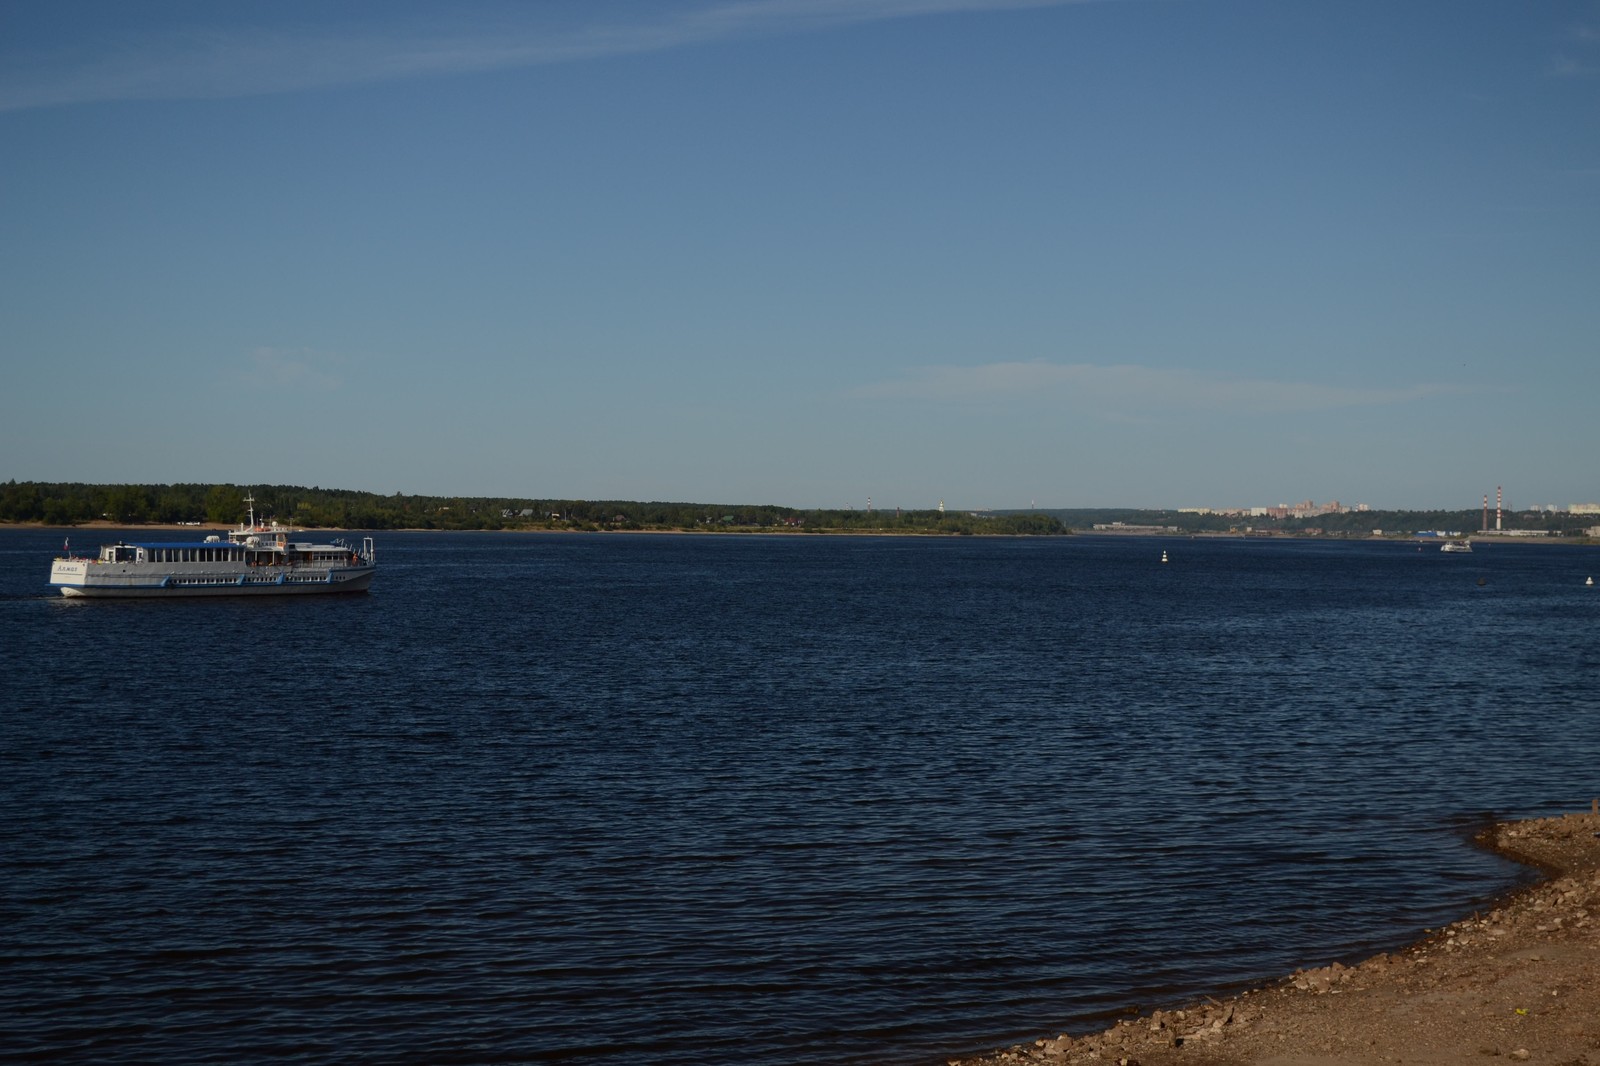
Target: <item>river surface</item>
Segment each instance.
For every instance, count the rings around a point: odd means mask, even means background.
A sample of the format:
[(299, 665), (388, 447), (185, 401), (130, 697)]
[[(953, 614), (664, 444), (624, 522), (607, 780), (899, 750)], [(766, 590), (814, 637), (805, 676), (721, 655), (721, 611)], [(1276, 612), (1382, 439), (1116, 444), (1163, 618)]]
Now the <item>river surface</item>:
[[(1485, 819), (1584, 810), (1600, 788), (1600, 585), (1600, 549), (1549, 545), (1481, 545), (1465, 556), (1413, 544), (1073, 537), (1044, 539), (693, 535), (378, 534), (379, 574), (368, 595), (162, 602), (67, 602), (45, 586), (63, 531), (0, 529), (0, 1057), (17, 1062), (754, 1064), (934, 1064), (951, 1055), (1104, 1024), (1111, 1011), (1162, 1005), (1397, 946), (1514, 886), (1527, 872), (1469, 845)], [(72, 531), (80, 553), (114, 535)]]

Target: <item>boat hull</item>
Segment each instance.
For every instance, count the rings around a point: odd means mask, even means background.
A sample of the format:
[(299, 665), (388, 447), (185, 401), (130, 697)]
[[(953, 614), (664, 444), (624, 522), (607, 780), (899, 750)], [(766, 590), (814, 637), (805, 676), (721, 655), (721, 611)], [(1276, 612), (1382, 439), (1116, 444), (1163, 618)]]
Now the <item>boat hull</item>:
[(112, 573), (94, 573), (92, 565), (79, 561), (61, 561), (52, 569), (51, 584), (69, 598), (129, 599), (304, 595), (358, 593), (367, 591), (375, 574), (375, 567), (357, 567), (330, 571), (268, 574), (247, 572), (237, 573), (214, 571), (190, 574), (175, 574), (168, 571), (141, 573), (131, 568)]

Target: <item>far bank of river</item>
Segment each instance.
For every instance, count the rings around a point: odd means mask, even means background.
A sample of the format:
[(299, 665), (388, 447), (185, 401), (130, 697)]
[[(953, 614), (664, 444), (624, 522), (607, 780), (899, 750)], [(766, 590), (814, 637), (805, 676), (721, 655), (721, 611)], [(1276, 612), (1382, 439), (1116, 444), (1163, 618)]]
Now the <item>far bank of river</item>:
[[(1043, 536), (1127, 537), (1220, 540), (1287, 540), (1389, 542), (1424, 547), (1441, 543), (1447, 538), (1398, 533), (1385, 535), (1312, 533), (1292, 531), (1188, 531), (1141, 527), (1113, 529), (1068, 529), (1060, 534), (992, 533), (882, 528), (870, 529), (743, 527), (663, 527), (634, 529), (525, 527), (494, 529), (465, 529), (406, 527), (379, 530), (310, 526), (290, 526), (293, 531), (340, 533), (487, 533), (572, 535), (579, 534), (632, 534), (757, 535), (782, 536), (1026, 537)], [(131, 531), (217, 533), (239, 528), (233, 523), (156, 523), (136, 525), (98, 520), (71, 526), (55, 526), (32, 522), (0, 522), (0, 528), (60, 529), (67, 537), (76, 531)], [(1459, 537), (1476, 545), (1532, 544), (1600, 545), (1596, 538), (1545, 535), (1529, 536), (1476, 532)]]

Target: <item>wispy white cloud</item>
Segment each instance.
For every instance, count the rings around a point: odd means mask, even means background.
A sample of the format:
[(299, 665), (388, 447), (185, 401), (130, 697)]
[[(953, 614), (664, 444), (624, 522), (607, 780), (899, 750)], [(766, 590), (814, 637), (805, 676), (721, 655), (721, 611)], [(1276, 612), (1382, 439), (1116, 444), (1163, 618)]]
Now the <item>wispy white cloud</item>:
[[(1581, 57), (1568, 52), (1557, 54), (1550, 63), (1549, 71), (1552, 76), (1560, 78), (1588, 78), (1600, 74), (1600, 63), (1596, 62), (1591, 51), (1587, 57)], [(1565, 37), (1575, 48), (1591, 50), (1600, 45), (1600, 25), (1582, 24), (1571, 27)]]
[(337, 356), (308, 349), (287, 349), (260, 347), (253, 350), (240, 373), (243, 382), (254, 389), (270, 391), (306, 391), (322, 393), (335, 391), (343, 385), (343, 379), (338, 368), (340, 361)]
[(1392, 388), (1354, 388), (1309, 382), (1224, 377), (1180, 370), (1131, 365), (1062, 364), (1039, 361), (998, 363), (966, 367), (927, 367), (906, 378), (861, 386), (848, 393), (856, 399), (908, 398), (947, 402), (1019, 397), (1046, 398), (1072, 406), (1092, 408), (1108, 417), (1130, 417), (1187, 411), (1244, 414), (1287, 413), (1402, 404), (1432, 396), (1469, 391), (1460, 386), (1426, 384)]
[(175, 30), (130, 36), (95, 54), (20, 55), (13, 46), (0, 74), (0, 111), (112, 100), (225, 98), (569, 62), (602, 57), (655, 52), (718, 41), (825, 29), (869, 22), (942, 14), (1060, 6), (1093, 0), (740, 0), (672, 9), (647, 21), (550, 26), (528, 14), (519, 22), (470, 18), (471, 7), (449, 24), (292, 30), (283, 27)]
[(1554, 58), (1550, 63), (1549, 70), (1551, 76), (1559, 78), (1589, 78), (1600, 74), (1600, 65), (1589, 63), (1576, 59), (1569, 55), (1561, 55)]

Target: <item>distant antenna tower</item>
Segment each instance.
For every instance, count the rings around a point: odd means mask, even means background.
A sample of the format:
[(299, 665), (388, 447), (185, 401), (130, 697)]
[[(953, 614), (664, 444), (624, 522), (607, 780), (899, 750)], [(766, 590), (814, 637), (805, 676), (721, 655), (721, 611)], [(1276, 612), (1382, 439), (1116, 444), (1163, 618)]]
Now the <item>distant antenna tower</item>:
[(938, 506), (938, 510), (941, 514), (945, 513), (945, 503), (943, 499), (940, 499)]
[(1495, 528), (1497, 532), (1501, 530), (1502, 526), (1502, 491), (1500, 486), (1497, 486), (1496, 497), (1496, 524)]
[(1484, 493), (1483, 500), (1483, 515), (1480, 530), (1488, 531), (1487, 511), (1488, 505), (1488, 496)]
[(872, 510), (872, 500), (869, 495), (866, 500), (866, 509), (869, 514)]

